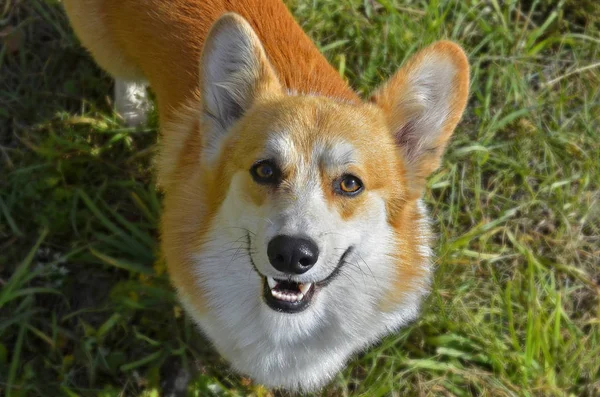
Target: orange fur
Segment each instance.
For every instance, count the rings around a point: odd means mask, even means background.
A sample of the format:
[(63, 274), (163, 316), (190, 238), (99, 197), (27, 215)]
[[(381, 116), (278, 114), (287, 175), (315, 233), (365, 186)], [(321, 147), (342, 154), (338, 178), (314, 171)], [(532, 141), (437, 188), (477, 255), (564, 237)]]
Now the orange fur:
[[(205, 39), (212, 24), (225, 12), (234, 12), (245, 18), (257, 33), (281, 82), (287, 89), (301, 93), (314, 93), (351, 101), (358, 101), (358, 97), (340, 77), (300, 27), (280, 0), (168, 0), (65, 0), (65, 6), (70, 15), (74, 28), (100, 64), (114, 75), (121, 76), (126, 68), (125, 77), (133, 76), (147, 79), (156, 94), (161, 120), (166, 121), (174, 110), (191, 98), (198, 86), (198, 63)], [(102, 21), (102, 34), (94, 35), (94, 29), (89, 26), (90, 21)]]

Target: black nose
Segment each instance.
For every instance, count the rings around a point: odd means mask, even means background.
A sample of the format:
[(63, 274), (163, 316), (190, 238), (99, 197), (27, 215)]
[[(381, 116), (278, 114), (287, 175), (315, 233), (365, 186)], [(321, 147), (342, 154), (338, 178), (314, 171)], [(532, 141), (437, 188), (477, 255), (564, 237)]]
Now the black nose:
[(267, 252), (270, 262), (274, 268), (282, 272), (294, 274), (302, 274), (309, 270), (318, 260), (319, 250), (315, 242), (311, 240), (283, 235), (278, 235), (269, 242)]

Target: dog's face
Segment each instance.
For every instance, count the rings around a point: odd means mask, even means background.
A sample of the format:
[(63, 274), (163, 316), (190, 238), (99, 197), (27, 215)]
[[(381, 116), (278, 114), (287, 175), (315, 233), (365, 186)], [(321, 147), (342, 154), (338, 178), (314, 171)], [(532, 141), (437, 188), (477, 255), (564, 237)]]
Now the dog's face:
[(186, 307), (223, 354), (237, 368), (270, 385), (310, 389), (328, 380), (352, 352), (413, 318), (428, 285), (430, 240), (425, 211), (420, 200), (426, 177), (437, 167), (445, 146), (462, 113), (466, 101), (468, 68), (464, 55), (454, 44), (440, 43), (419, 54), (366, 103), (345, 103), (329, 97), (290, 95), (281, 86), (250, 26), (238, 17), (228, 15), (217, 22), (205, 44), (202, 66), (201, 114), (187, 125), (186, 139), (164, 144), (159, 170), (163, 185), (167, 185), (163, 226), (163, 246), (171, 275)]
[[(391, 211), (402, 207), (406, 198), (404, 167), (395, 154), (396, 150), (381, 114), (374, 106), (341, 104), (323, 98), (283, 96), (255, 107), (234, 128), (221, 153), (216, 168), (225, 170), (223, 201), (205, 238), (207, 242), (197, 257), (200, 263), (203, 257), (216, 255), (215, 268), (205, 273), (206, 280), (217, 278), (219, 274), (228, 274), (214, 296), (221, 301), (221, 291), (231, 290), (231, 296), (246, 291), (244, 300), (256, 302), (268, 328), (272, 321), (286, 326), (278, 338), (296, 338), (294, 329), (302, 335), (310, 335), (312, 328), (336, 320), (328, 317), (331, 313), (352, 313), (363, 306), (376, 307), (392, 295), (404, 293), (407, 289), (391, 292), (390, 287), (396, 275), (402, 277), (407, 284), (424, 287), (427, 270), (418, 262), (411, 281), (396, 273), (397, 240), (395, 228), (389, 222)], [(397, 183), (386, 183), (393, 178)]]

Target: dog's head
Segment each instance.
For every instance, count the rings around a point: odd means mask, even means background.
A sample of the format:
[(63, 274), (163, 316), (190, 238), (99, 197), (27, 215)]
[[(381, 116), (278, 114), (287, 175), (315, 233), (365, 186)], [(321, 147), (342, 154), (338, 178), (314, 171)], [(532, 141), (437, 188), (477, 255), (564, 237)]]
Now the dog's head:
[[(171, 275), (188, 309), (222, 350), (228, 350), (217, 339), (226, 338), (240, 356), (244, 346), (272, 339), (285, 344), (325, 338), (327, 327), (337, 328), (339, 337), (377, 336), (414, 316), (429, 281), (429, 235), (425, 211), (420, 200), (428, 175), (438, 167), (443, 151), (465, 108), (468, 89), (468, 64), (462, 49), (449, 42), (439, 42), (418, 53), (365, 103), (350, 103), (320, 96), (295, 95), (286, 91), (277, 77), (256, 34), (242, 18), (227, 14), (216, 23), (205, 43), (201, 64), (201, 111), (188, 110), (185, 131), (168, 131), (159, 166), (160, 179), (166, 190), (163, 230), (164, 249)], [(346, 342), (355, 348), (362, 343)]]

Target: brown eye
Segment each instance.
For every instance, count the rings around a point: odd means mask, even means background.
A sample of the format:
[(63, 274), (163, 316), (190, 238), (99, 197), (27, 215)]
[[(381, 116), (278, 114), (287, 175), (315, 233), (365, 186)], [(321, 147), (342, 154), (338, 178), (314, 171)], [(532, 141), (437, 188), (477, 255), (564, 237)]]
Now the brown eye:
[(267, 160), (256, 163), (251, 169), (250, 172), (256, 182), (262, 184), (274, 184), (279, 182), (279, 177), (280, 173), (278, 169), (275, 164), (270, 161)]
[(336, 190), (341, 194), (351, 196), (359, 193), (363, 189), (363, 185), (360, 179), (352, 175), (343, 175), (338, 181)]
[(256, 172), (257, 176), (263, 179), (267, 179), (271, 177), (273, 174), (273, 168), (268, 164), (261, 164), (256, 168)]

